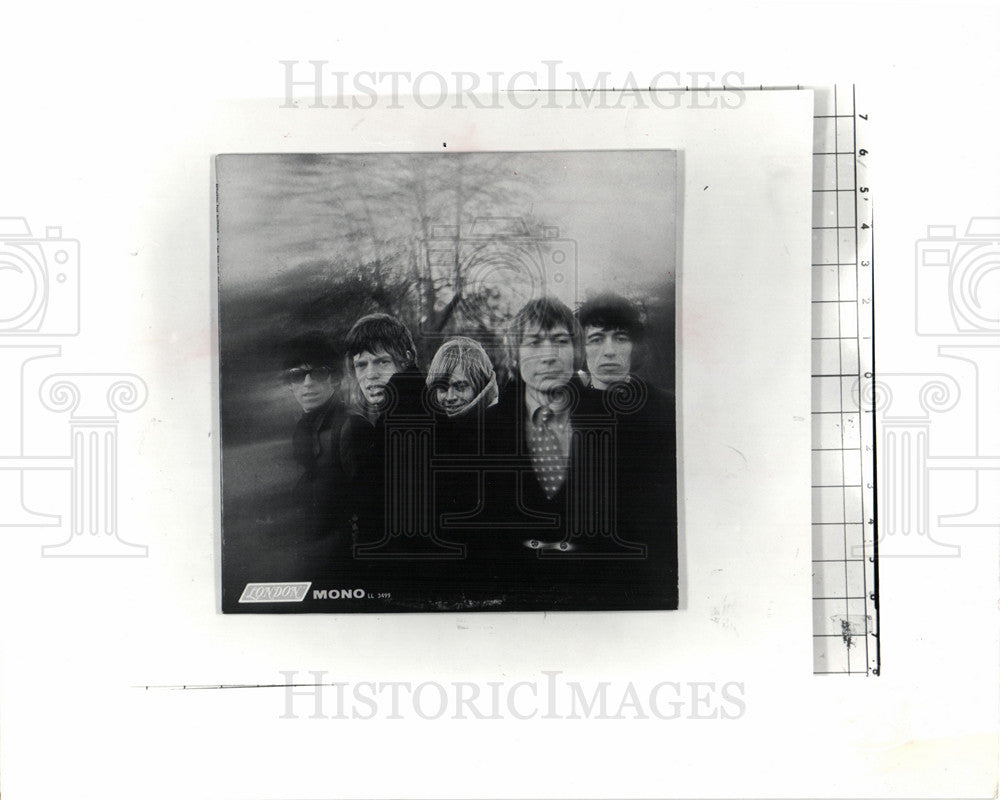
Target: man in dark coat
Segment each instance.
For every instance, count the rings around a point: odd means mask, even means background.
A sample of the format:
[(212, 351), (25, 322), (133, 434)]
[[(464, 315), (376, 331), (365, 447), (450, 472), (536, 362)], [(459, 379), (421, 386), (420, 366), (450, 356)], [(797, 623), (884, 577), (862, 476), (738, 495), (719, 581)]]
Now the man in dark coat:
[(644, 326), (635, 305), (617, 294), (604, 293), (583, 303), (577, 313), (585, 347), (586, 365), (582, 383), (600, 396), (602, 405), (617, 421), (617, 447), (620, 453), (618, 475), (619, 528), (626, 536), (646, 546), (647, 556), (637, 573), (653, 580), (666, 576), (675, 587), (677, 574), (676, 503), (676, 411), (673, 393), (657, 389), (633, 372), (644, 351)]
[(647, 428), (646, 433), (659, 441), (643, 442), (619, 398), (572, 380), (583, 361), (583, 342), (578, 321), (564, 304), (548, 297), (528, 302), (511, 322), (507, 356), (515, 374), (503, 391), (488, 438), (495, 474), (489, 483), (506, 515), (483, 542), (494, 564), (493, 577), (496, 585), (509, 587), (514, 606), (528, 608), (676, 608), (676, 523), (670, 514), (676, 492), (671, 473), (654, 455), (662, 448), (673, 449), (664, 429)]
[(352, 555), (345, 572), (369, 593), (391, 593), (394, 602), (410, 596), (415, 602), (428, 597), (428, 587), (435, 587), (442, 570), (440, 560), (460, 558), (462, 548), (441, 543), (432, 524), (433, 482), (430, 465), (435, 420), (426, 401), (425, 376), (418, 366), (416, 345), (403, 322), (387, 314), (373, 314), (358, 320), (347, 335), (345, 346), (352, 398), (340, 439), (341, 464), (346, 477), (346, 516), (353, 533)]
[(402, 322), (388, 314), (372, 314), (358, 320), (347, 335), (345, 345), (349, 388), (348, 419), (341, 433), (340, 444), (341, 463), (348, 481), (350, 499), (348, 508), (357, 546), (367, 546), (381, 540), (385, 531), (387, 466), (385, 448), (387, 419), (394, 417), (410, 417), (424, 414), (422, 403), (424, 377), (417, 364), (417, 350), (411, 334)]
[(296, 575), (303, 575), (324, 567), (340, 556), (346, 545), (345, 529), (338, 525), (338, 505), (343, 495), (343, 476), (340, 466), (338, 441), (345, 418), (344, 407), (338, 396), (341, 357), (329, 339), (321, 333), (308, 333), (286, 342), (283, 349), (282, 378), (302, 411), (292, 435), (292, 456), (302, 470), (289, 496), (296, 512), (278, 540), (271, 543), (276, 550), (275, 565)]

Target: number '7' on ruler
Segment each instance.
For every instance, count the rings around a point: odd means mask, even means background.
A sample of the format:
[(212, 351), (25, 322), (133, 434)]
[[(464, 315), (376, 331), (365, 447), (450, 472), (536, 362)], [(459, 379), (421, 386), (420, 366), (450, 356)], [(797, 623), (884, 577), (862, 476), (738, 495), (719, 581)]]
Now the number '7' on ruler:
[(867, 178), (868, 151), (864, 143), (869, 114), (857, 104), (853, 85), (814, 88), (812, 277), (812, 537), (814, 674), (878, 674), (880, 666), (879, 640), (874, 425), (871, 397), (874, 374), (872, 209)]

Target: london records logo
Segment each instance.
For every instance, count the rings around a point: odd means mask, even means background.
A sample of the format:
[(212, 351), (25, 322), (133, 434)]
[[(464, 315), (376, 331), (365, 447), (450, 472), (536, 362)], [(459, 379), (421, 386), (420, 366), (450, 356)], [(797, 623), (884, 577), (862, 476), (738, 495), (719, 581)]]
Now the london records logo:
[(297, 602), (301, 602), (305, 598), (312, 582), (303, 582), (301, 583), (248, 583), (245, 588), (239, 600), (240, 603)]
[[(240, 603), (300, 602), (305, 599), (311, 586), (311, 582), (291, 583), (247, 583), (239, 600)], [(331, 589), (313, 590), (313, 600), (362, 599), (368, 596), (365, 590), (361, 588), (342, 588), (340, 589)]]

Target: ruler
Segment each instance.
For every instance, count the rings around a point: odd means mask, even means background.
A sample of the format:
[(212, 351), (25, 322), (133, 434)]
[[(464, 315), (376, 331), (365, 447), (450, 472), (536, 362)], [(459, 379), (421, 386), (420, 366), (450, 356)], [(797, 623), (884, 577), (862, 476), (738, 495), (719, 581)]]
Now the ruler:
[(868, 151), (865, 145), (868, 115), (857, 103), (854, 85), (815, 88), (813, 167), (812, 297), (812, 539), (814, 674), (880, 674), (874, 419), (872, 396), (874, 381), (874, 325), (872, 210), (867, 176)]

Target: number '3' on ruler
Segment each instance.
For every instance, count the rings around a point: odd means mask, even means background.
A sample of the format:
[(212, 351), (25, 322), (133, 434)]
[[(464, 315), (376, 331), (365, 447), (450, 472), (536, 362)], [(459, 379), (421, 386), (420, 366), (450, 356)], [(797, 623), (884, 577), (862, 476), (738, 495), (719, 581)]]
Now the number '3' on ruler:
[(853, 85), (815, 88), (813, 167), (812, 296), (812, 509), (814, 673), (819, 674), (879, 674), (879, 641), (874, 420), (872, 393), (874, 374), (872, 209), (867, 178), (868, 151), (864, 143), (869, 114), (857, 104)]

